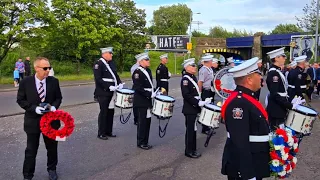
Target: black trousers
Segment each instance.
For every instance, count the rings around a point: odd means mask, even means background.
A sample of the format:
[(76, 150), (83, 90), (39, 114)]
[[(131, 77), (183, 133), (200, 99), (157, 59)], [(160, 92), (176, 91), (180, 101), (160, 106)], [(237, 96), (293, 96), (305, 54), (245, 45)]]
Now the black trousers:
[(195, 123), (197, 116), (198, 115), (188, 115), (184, 114), (185, 116), (186, 133), (185, 136), (185, 153), (191, 153), (197, 150), (196, 147), (196, 136), (197, 132), (195, 130)]
[(138, 114), (139, 116), (138, 108), (134, 107), (133, 108), (134, 122), (134, 123), (138, 123)]
[(279, 125), (284, 123), (285, 122), (285, 118), (275, 118), (271, 117), (269, 118), (270, 122), (270, 130), (273, 131), (278, 127), (279, 127)]
[(97, 97), (100, 108), (100, 112), (98, 118), (98, 135), (101, 135), (112, 134), (113, 125), (114, 109), (110, 109), (108, 108), (111, 100), (112, 98), (112, 96), (99, 96)]
[[(40, 133), (36, 133), (32, 134), (27, 134), (27, 146), (25, 150), (25, 157), (23, 167), (23, 174), (24, 178), (29, 179), (27, 178), (31, 179), (34, 175), (36, 162), (36, 157), (39, 145)], [(43, 135), (45, 146), (47, 150), (47, 170), (56, 170), (56, 168), (58, 161), (58, 157), (57, 150), (58, 142), (47, 137)]]
[(149, 118), (145, 117), (147, 116), (147, 108), (138, 108), (138, 117), (137, 134), (137, 145), (148, 145), (149, 136), (151, 121), (151, 117)]
[(20, 80), (22, 80), (24, 77), (24, 73), (19, 73)]
[[(237, 177), (236, 178), (234, 177), (228, 176), (228, 180), (244, 180), (244, 179)], [(262, 180), (262, 178), (256, 178), (256, 180)]]
[[(210, 90), (207, 90), (203, 89), (202, 91), (201, 98), (203, 102), (206, 98), (212, 98), (211, 104), (212, 103), (214, 102), (214, 99), (215, 93)], [(205, 125), (202, 125), (202, 132), (208, 131), (209, 129), (209, 127)]]

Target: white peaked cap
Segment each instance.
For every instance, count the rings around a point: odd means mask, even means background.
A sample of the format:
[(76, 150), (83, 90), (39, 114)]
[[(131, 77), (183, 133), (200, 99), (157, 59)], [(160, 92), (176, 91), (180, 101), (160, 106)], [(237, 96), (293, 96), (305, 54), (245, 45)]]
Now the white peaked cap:
[(260, 59), (256, 57), (253, 58), (245, 61), (243, 63), (228, 70), (228, 72), (233, 73), (233, 77), (241, 77), (249, 75), (253, 73), (261, 73), (258, 68), (257, 61)]
[(184, 66), (184, 68), (185, 68), (190, 65), (195, 64), (195, 58), (192, 58), (184, 60), (184, 63), (183, 61), (182, 66)]
[(298, 63), (299, 62), (301, 62), (306, 61), (307, 57), (306, 55), (304, 55), (294, 58), (294, 61)]
[(100, 48), (102, 54), (105, 53), (109, 52), (110, 53), (114, 52), (113, 51), (113, 47), (107, 47), (105, 48)]
[(284, 52), (285, 47), (280, 48), (269, 52), (266, 54), (269, 55), (270, 59), (274, 58), (278, 56), (286, 56)]

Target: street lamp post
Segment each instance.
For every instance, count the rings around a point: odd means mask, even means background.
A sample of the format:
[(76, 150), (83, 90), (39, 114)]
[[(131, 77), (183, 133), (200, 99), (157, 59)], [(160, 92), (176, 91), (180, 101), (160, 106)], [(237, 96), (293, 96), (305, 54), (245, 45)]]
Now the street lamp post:
[[(190, 33), (189, 39), (190, 44), (191, 43), (192, 29), (191, 31), (192, 21), (193, 12), (191, 10), (190, 17), (190, 26), (189, 35)], [(196, 13), (194, 14), (202, 14), (198, 12)]]
[(319, 21), (319, 0), (317, 0), (317, 9), (316, 24), (316, 35), (315, 40), (316, 44), (315, 49), (315, 62), (317, 62), (318, 52), (318, 42), (319, 44), (318, 39), (318, 35)]

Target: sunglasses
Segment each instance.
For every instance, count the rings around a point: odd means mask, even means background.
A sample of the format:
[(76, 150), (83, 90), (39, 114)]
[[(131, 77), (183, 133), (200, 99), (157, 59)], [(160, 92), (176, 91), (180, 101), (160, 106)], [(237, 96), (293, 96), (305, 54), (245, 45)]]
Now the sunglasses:
[(50, 70), (53, 68), (51, 67), (38, 67), (41, 68), (45, 71)]
[(149, 61), (151, 59), (144, 59), (145, 61)]
[(196, 67), (196, 64), (192, 64), (189, 66)]

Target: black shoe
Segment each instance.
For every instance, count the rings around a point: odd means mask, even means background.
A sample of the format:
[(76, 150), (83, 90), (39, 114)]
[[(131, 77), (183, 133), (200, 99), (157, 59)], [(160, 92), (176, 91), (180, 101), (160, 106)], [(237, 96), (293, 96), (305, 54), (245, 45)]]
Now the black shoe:
[(107, 136), (112, 137), (116, 137), (116, 135), (111, 133), (109, 134), (107, 134)]
[(24, 178), (24, 180), (32, 180), (32, 178)]
[(56, 171), (57, 170), (49, 170), (48, 172), (49, 176), (49, 180), (57, 180), (58, 178)]
[(209, 131), (202, 131), (202, 134), (208, 135), (209, 133)]
[(102, 140), (107, 140), (109, 138), (105, 135), (98, 135), (97, 137)]
[(138, 147), (142, 149), (147, 150), (151, 149), (153, 147), (150, 145), (138, 145)]
[(185, 153), (185, 157), (186, 156), (190, 158), (197, 158), (201, 157), (201, 154), (197, 152), (193, 152), (191, 153)]

